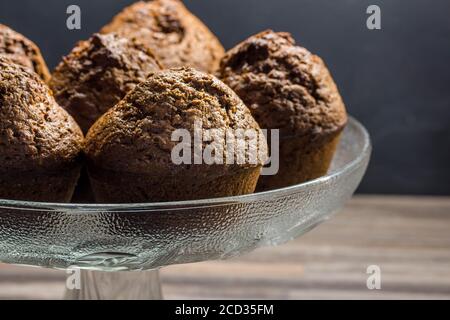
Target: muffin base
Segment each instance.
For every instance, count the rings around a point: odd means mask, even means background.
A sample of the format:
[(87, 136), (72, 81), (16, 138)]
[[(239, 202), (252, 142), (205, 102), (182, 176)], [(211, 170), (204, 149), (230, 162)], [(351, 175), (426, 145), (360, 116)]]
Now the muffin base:
[(95, 197), (97, 203), (135, 203), (158, 202), (181, 201), (225, 197), (239, 195), (249, 194), (254, 192), (262, 169), (259, 167), (247, 169), (233, 175), (223, 176), (212, 179), (206, 181), (196, 176), (156, 177), (152, 175), (140, 174), (121, 173), (89, 168), (89, 172), (91, 184)]
[(44, 173), (28, 172), (19, 172), (11, 173), (11, 172), (0, 174), (0, 199), (14, 200), (19, 201), (45, 202), (60, 203), (69, 203), (71, 200), (80, 175), (80, 166), (62, 171)]
[(257, 188), (258, 191), (266, 191), (290, 186), (306, 182), (320, 177), (326, 175), (329, 169), (341, 137), (341, 133), (321, 145), (315, 144), (309, 147), (298, 143), (298, 139), (294, 138), (280, 139), (280, 164), (278, 174), (273, 176), (261, 176)]

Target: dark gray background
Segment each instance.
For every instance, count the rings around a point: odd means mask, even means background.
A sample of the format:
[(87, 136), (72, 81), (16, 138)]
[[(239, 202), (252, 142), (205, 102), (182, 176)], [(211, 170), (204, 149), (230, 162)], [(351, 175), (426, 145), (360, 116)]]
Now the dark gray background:
[[(206, 22), (228, 48), (249, 36), (266, 28), (293, 33), (298, 42), (324, 58), (332, 72), (346, 102), (349, 112), (363, 122), (372, 134), (374, 149), (373, 161), (359, 192), (372, 193), (424, 194), (450, 195), (450, 0), (390, 0), (382, 1), (350, 0), (193, 0), (185, 2), (190, 9)], [(115, 13), (134, 0), (1, 0), (0, 5), (0, 22), (8, 25), (32, 39), (40, 46), (50, 66), (55, 66), (62, 56), (70, 51), (77, 40), (84, 39), (108, 22)], [(82, 31), (68, 31), (65, 26), (66, 9), (69, 4), (79, 4), (82, 9)], [(369, 31), (366, 27), (366, 8), (371, 4), (378, 4), (382, 10), (382, 31)]]

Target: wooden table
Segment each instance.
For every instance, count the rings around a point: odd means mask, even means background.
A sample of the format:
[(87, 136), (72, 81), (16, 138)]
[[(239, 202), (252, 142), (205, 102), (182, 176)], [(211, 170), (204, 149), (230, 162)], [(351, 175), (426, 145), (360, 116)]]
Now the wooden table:
[[(166, 299), (212, 299), (216, 298), (235, 299), (247, 298), (268, 299), (391, 299), (395, 298), (404, 299), (429, 298), (450, 299), (450, 198), (358, 196), (352, 200), (343, 212), (303, 237), (280, 247), (264, 248), (238, 259), (222, 262), (210, 262), (165, 268), (162, 273), (164, 292)], [(64, 290), (65, 272), (0, 265), (0, 299), (61, 299)], [(367, 290), (367, 268), (372, 264), (381, 268), (381, 290)]]

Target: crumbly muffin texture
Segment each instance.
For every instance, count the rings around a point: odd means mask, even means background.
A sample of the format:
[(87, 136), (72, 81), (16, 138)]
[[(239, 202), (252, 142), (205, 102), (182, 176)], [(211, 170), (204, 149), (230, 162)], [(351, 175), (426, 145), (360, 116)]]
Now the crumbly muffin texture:
[[(190, 68), (182, 68), (168, 70), (153, 74), (144, 82), (140, 84), (117, 105), (100, 118), (88, 133), (85, 150), (90, 168), (90, 172), (97, 198), (103, 201), (162, 201), (196, 199), (204, 197), (227, 196), (253, 192), (262, 167), (267, 157), (267, 146), (265, 141), (256, 147), (264, 156), (258, 163), (232, 164), (188, 164), (178, 165), (172, 162), (171, 153), (177, 142), (172, 141), (172, 133), (177, 129), (186, 129), (193, 137), (195, 124), (198, 120), (204, 129), (253, 129), (262, 134), (259, 127), (248, 109), (234, 92), (215, 77), (202, 73)], [(129, 196), (129, 190), (136, 189), (135, 196)], [(208, 142), (203, 141), (203, 147)], [(126, 192), (127, 198), (122, 198)]]
[(26, 68), (15, 64), (4, 58), (0, 58), (0, 160), (2, 170), (18, 170), (40, 168), (56, 168), (63, 165), (72, 163), (82, 148), (83, 136), (78, 126), (72, 117), (56, 103), (49, 89), (35, 73), (31, 72)]
[(321, 58), (296, 45), (295, 41), (289, 33), (278, 33), (268, 30), (250, 38), (228, 52), (221, 62), (218, 76), (227, 84), (243, 99), (262, 128), (269, 129), (281, 129), (283, 136), (307, 136), (311, 138), (315, 138), (339, 131), (345, 126), (347, 120), (345, 107), (337, 88), (329, 72)]
[(50, 90), (36, 74), (27, 68), (14, 63), (8, 59), (0, 56), (0, 198), (35, 201), (48, 201), (69, 202), (79, 174), (79, 158), (83, 145), (83, 134), (73, 118), (55, 102)]
[(189, 66), (205, 72), (214, 72), (217, 68), (220, 60), (224, 53), (223, 47), (213, 33), (178, 0), (154, 0), (149, 2), (140, 1), (126, 8), (101, 30), (101, 33), (115, 32), (125, 37), (137, 39), (151, 49), (166, 68)]
[[(178, 129), (186, 129), (193, 134), (195, 121), (200, 121), (203, 129), (253, 129), (259, 131), (259, 127), (248, 109), (233, 91), (212, 75), (202, 73), (190, 68), (181, 68), (168, 70), (153, 74), (144, 82), (140, 84), (117, 105), (107, 113), (92, 127), (87, 136), (86, 151), (90, 158), (99, 166), (112, 170), (131, 172), (153, 172), (159, 165), (173, 167), (168, 169), (175, 169), (180, 166), (171, 163), (171, 150), (179, 143), (172, 141), (172, 133)], [(267, 148), (266, 144), (261, 144), (260, 148)]]
[(3, 56), (18, 64), (26, 67), (35, 72), (46, 82), (48, 82), (50, 78), (50, 74), (47, 66), (38, 47), (31, 41), (22, 35), (16, 32), (7, 26), (0, 24), (0, 56)]
[(145, 80), (149, 74), (162, 68), (160, 64), (151, 51), (133, 39), (122, 38), (115, 34), (102, 35), (94, 34), (89, 40), (80, 42), (73, 50), (56, 68), (50, 82), (50, 86), (58, 103), (74, 117), (85, 133), (97, 119), (118, 102), (139, 83)]
[(280, 147), (279, 174), (272, 176), (265, 176), (260, 179), (258, 190), (264, 190), (285, 187), (314, 179), (326, 174), (338, 144), (340, 135), (347, 122), (346, 109), (335, 83), (322, 59), (296, 44), (291, 35), (287, 33), (278, 33), (268, 30), (248, 39), (228, 52), (223, 59), (217, 75), (240, 96), (262, 128), (280, 130)]

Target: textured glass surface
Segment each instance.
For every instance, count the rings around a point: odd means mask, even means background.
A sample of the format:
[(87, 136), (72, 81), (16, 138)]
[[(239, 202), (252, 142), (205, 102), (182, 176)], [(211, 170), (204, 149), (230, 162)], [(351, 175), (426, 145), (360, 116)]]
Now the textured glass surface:
[(281, 244), (301, 235), (328, 218), (343, 206), (357, 188), (367, 168), (371, 150), (368, 134), (362, 126), (352, 118), (344, 134), (330, 173), (325, 177), (303, 184), (269, 192), (230, 198), (174, 203), (123, 205), (61, 205), (6, 201), (0, 200), (0, 262), (58, 268), (77, 266), (85, 269), (111, 271), (152, 269), (168, 265), (227, 258), (242, 254), (261, 246)]

